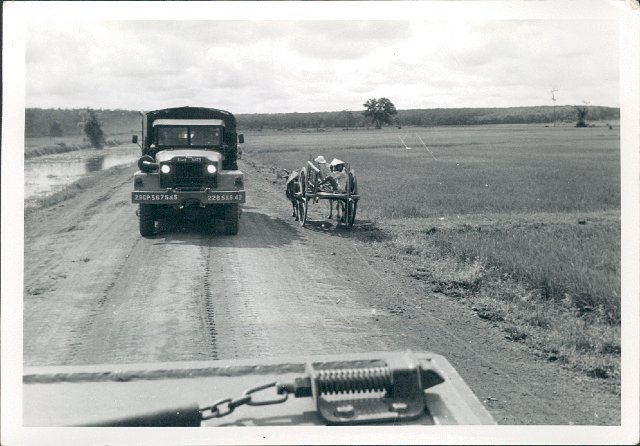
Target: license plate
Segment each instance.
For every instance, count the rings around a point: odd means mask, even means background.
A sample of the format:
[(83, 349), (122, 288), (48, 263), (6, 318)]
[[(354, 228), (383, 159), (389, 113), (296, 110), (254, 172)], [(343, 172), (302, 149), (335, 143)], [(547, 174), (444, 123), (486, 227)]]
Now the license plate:
[(132, 202), (137, 203), (177, 203), (179, 199), (178, 194), (172, 193), (158, 193), (136, 192), (132, 192)]
[(209, 203), (234, 202), (245, 202), (245, 192), (243, 191), (241, 192), (224, 192), (208, 193), (206, 196), (206, 202)]
[(213, 203), (230, 203), (245, 202), (245, 191), (239, 191), (237, 192), (185, 192), (179, 193), (147, 192), (132, 192), (132, 203), (149, 203), (162, 204), (160, 203), (175, 204), (180, 203), (181, 200), (189, 199), (196, 200), (206, 204)]

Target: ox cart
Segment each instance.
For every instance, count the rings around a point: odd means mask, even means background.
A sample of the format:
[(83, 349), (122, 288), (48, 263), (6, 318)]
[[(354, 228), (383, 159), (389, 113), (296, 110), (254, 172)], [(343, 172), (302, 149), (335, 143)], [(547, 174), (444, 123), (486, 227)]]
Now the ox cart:
[(348, 163), (345, 163), (345, 171), (347, 174), (347, 179), (345, 191), (341, 192), (326, 190), (321, 187), (321, 182), (320, 170), (312, 161), (308, 161), (307, 165), (302, 168), (299, 172), (294, 172), (290, 177), (287, 187), (287, 195), (291, 202), (293, 207), (293, 216), (299, 221), (300, 225), (304, 227), (307, 223), (308, 211), (310, 204), (317, 203), (321, 200), (328, 200), (332, 203), (335, 203), (342, 208), (343, 214), (341, 221), (347, 228), (351, 228), (355, 220), (358, 201), (360, 197), (358, 193), (357, 179), (354, 172), (350, 167)]

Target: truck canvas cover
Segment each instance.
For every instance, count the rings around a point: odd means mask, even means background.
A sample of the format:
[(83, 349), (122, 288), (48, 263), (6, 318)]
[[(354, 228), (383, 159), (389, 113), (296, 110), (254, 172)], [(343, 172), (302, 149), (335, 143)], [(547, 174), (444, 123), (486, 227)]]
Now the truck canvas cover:
[(186, 107), (170, 108), (146, 112), (144, 116), (143, 123), (144, 133), (147, 137), (153, 133), (154, 122), (161, 119), (166, 120), (220, 120), (224, 122), (225, 129), (224, 134), (224, 144), (235, 147), (237, 138), (236, 129), (236, 120), (233, 114), (224, 110), (200, 107)]

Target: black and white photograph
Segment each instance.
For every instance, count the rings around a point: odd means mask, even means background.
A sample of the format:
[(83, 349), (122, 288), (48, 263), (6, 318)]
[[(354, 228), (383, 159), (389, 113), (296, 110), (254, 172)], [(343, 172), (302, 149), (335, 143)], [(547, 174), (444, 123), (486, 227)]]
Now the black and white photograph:
[(2, 274), (2, 444), (638, 444), (638, 428), (640, 61), (640, 8), (636, 0), (562, 1), (288, 2), (4, 2), (3, 7)]

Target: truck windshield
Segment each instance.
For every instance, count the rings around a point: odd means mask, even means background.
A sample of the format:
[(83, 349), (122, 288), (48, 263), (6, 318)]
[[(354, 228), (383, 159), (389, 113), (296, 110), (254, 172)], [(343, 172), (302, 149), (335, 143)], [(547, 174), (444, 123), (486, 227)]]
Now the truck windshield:
[(216, 146), (220, 145), (221, 139), (221, 128), (209, 126), (158, 126), (156, 129), (156, 142), (158, 146)]

